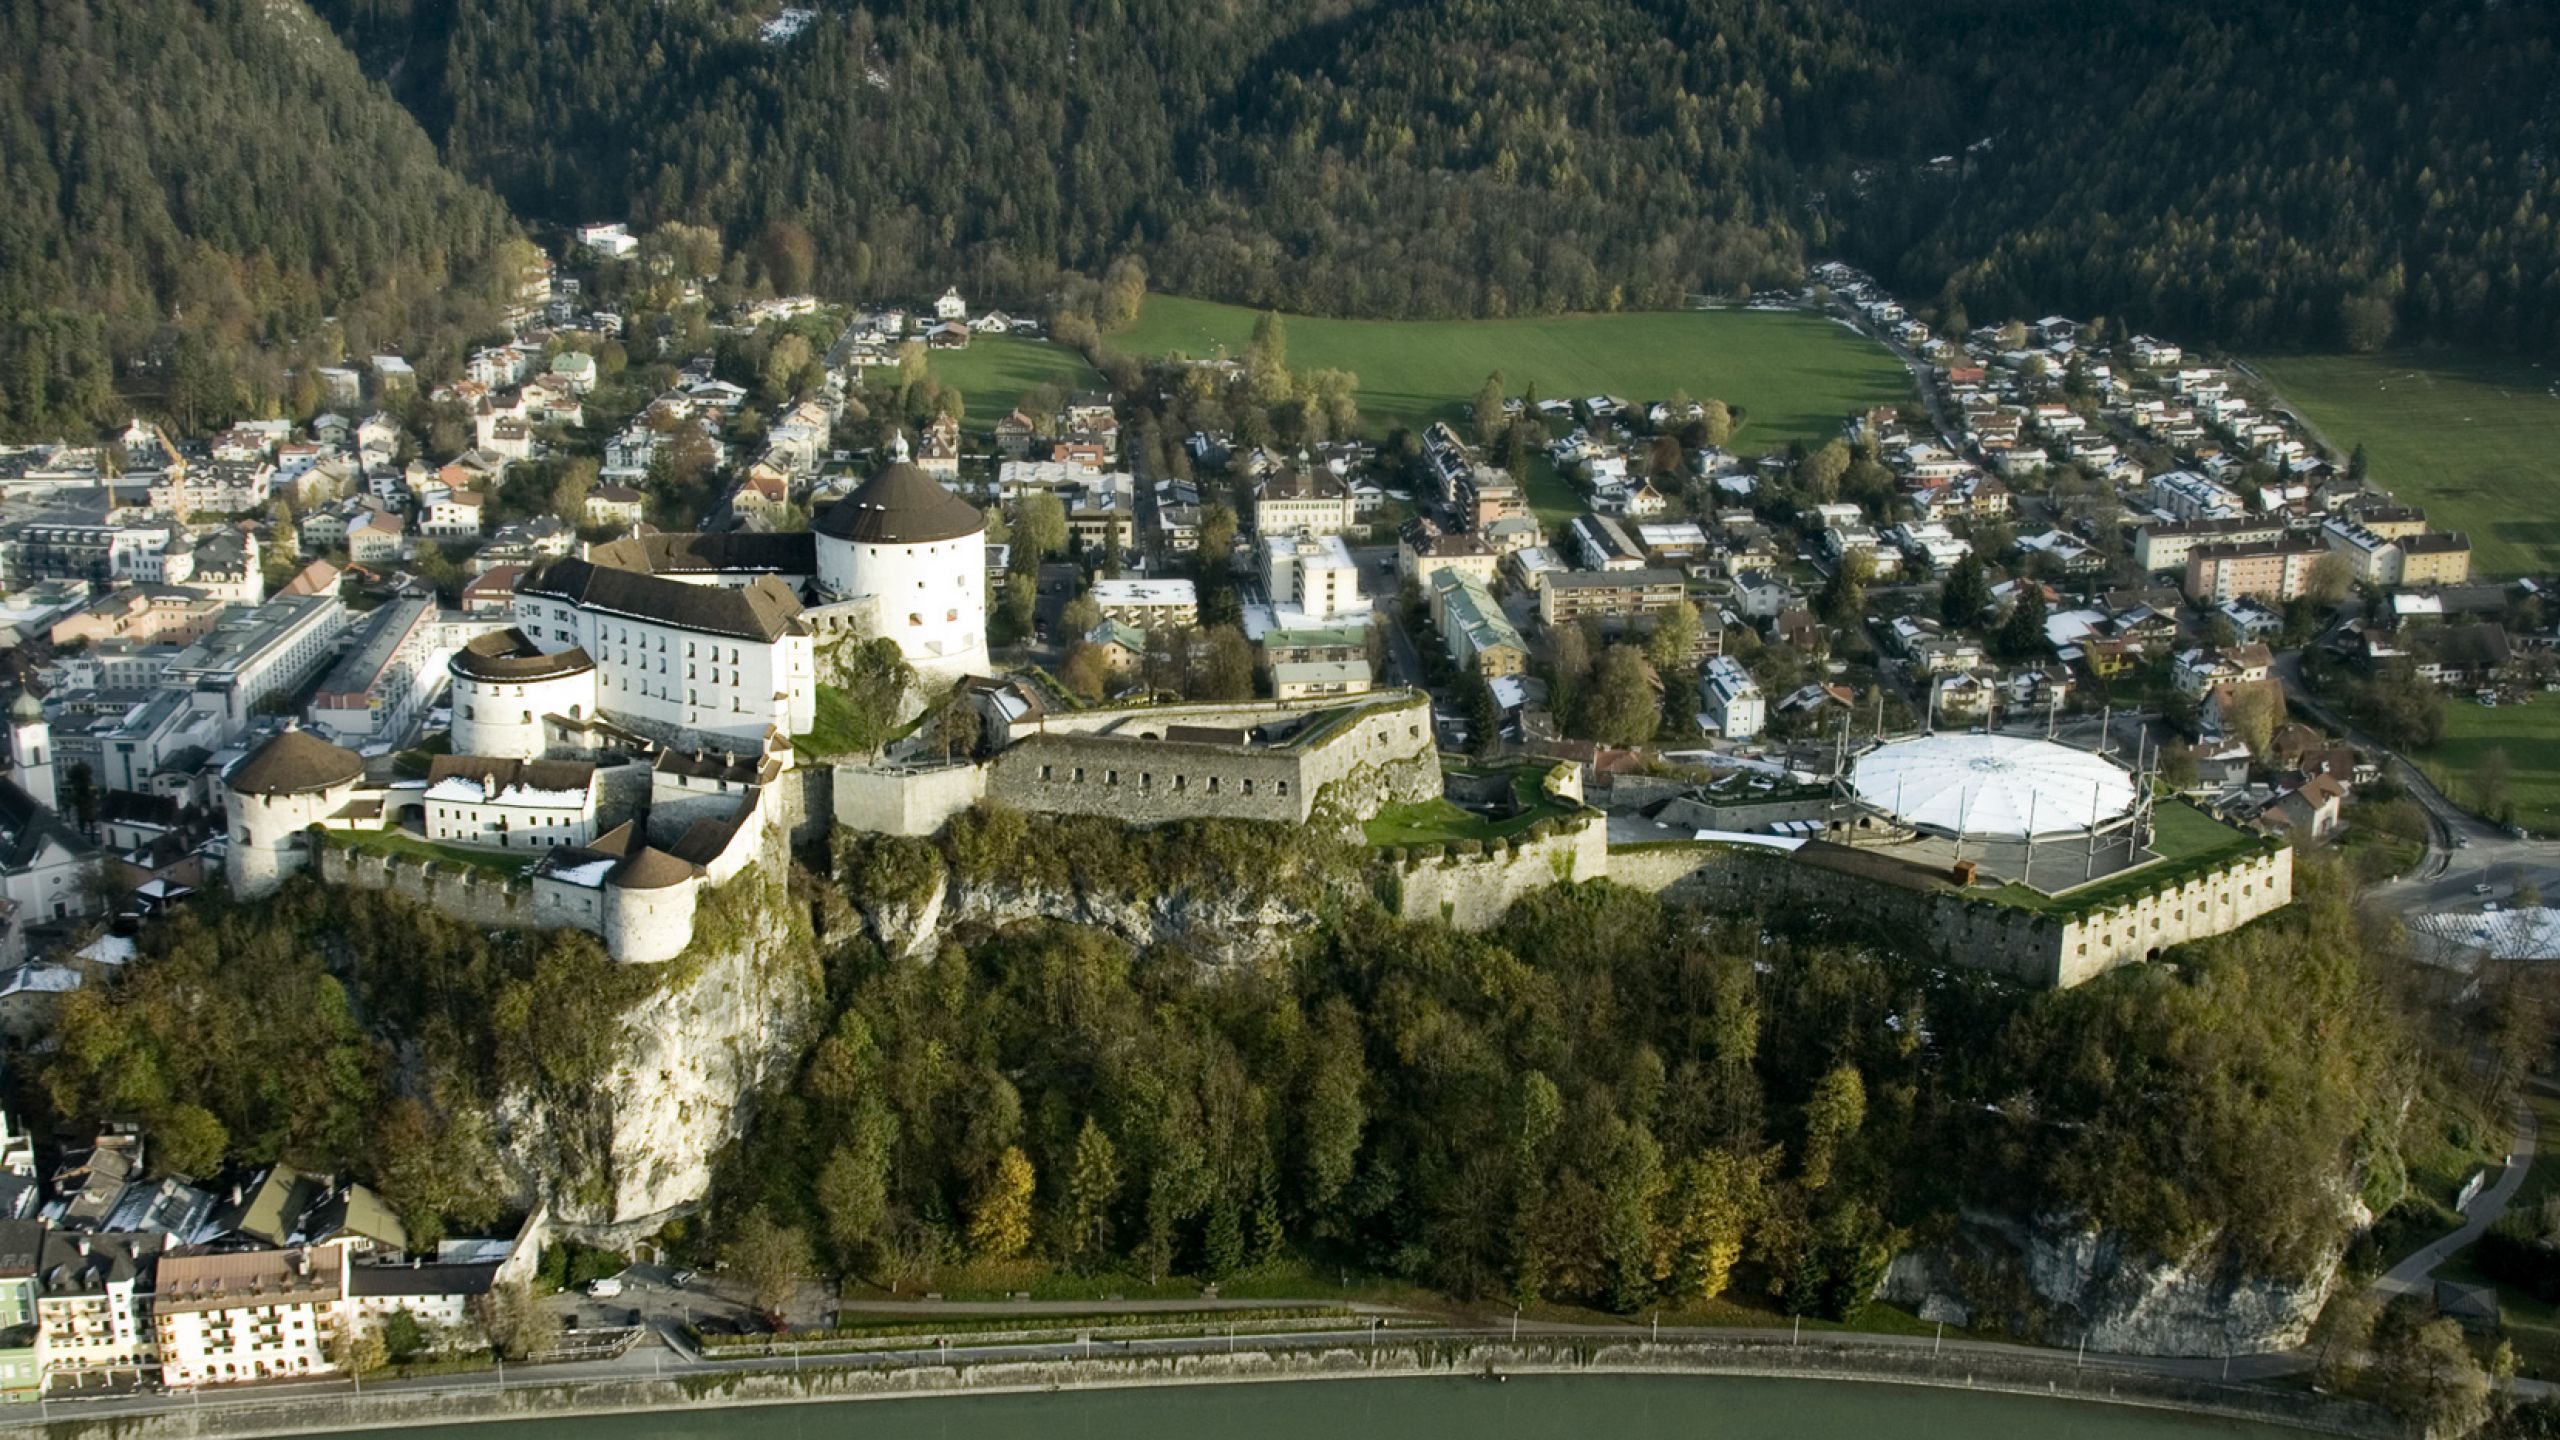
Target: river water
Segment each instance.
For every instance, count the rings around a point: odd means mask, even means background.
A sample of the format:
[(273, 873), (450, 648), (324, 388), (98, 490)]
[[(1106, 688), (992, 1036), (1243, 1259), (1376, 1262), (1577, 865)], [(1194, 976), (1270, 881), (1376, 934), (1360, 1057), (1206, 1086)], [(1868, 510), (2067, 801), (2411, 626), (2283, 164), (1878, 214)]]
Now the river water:
[(1622, 1440), (1865, 1440), (2297, 1440), (2304, 1432), (2148, 1409), (1882, 1384), (1710, 1377), (1611, 1377), (1517, 1377), (1505, 1383), (1457, 1378), (1300, 1382), (844, 1402), (630, 1414), (540, 1422), (512, 1421), (412, 1430), (410, 1440), (1568, 1440), (1588, 1436)]

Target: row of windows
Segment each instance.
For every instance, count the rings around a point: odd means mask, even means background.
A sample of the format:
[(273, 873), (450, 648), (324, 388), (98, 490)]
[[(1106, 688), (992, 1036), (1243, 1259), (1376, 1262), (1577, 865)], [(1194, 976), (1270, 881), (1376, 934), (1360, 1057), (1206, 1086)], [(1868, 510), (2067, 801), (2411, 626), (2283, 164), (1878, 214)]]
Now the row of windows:
[[(1116, 769), (1105, 769), (1100, 772), (1100, 783), (1109, 788), (1123, 784), (1123, 772)], [(1078, 784), (1088, 783), (1087, 767), (1075, 766), (1063, 778), (1063, 783)], [(1142, 790), (1155, 789), (1153, 772), (1141, 771), (1134, 774), (1135, 787)], [(1182, 773), (1170, 776), (1170, 790), (1179, 794), (1188, 790), (1190, 777)], [(1039, 780), (1056, 783), (1062, 781), (1054, 765), (1044, 764), (1039, 767)], [(1209, 794), (1221, 794), (1222, 776), (1205, 776), (1204, 791)], [(1241, 794), (1248, 797), (1256, 794), (1256, 780), (1245, 776), (1239, 783)], [(1289, 793), (1289, 781), (1276, 780), (1271, 783), (1272, 794), (1285, 798)]]

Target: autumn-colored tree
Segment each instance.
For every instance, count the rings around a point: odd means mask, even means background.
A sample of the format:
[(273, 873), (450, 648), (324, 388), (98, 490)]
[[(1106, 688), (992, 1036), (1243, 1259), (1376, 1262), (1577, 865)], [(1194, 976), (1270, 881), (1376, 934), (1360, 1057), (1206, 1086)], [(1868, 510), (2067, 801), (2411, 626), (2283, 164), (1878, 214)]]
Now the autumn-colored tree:
[(1007, 1146), (979, 1190), (969, 1218), (966, 1238), (972, 1253), (982, 1260), (1008, 1260), (1019, 1256), (1030, 1243), (1035, 1174), (1030, 1160), (1018, 1146)]

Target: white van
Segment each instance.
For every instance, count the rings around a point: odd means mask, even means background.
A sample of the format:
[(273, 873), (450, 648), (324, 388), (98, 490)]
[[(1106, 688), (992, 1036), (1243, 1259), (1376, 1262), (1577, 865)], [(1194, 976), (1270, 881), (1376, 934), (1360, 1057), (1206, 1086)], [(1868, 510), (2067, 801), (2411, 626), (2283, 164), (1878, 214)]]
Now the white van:
[(624, 1289), (624, 1282), (618, 1277), (603, 1277), (591, 1281), (587, 1287), (587, 1293), (593, 1298), (611, 1298), (621, 1295)]

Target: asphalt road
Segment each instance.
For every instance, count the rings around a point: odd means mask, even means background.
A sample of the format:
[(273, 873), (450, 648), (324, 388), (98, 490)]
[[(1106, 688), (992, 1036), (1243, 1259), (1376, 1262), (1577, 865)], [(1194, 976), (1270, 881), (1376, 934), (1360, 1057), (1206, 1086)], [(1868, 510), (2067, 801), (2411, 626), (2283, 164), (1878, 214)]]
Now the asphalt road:
[(2429, 1292), (2429, 1282), (2436, 1268), (2487, 1233), (2506, 1212), (2529, 1172), (2538, 1147), (2538, 1126), (2530, 1107), (2519, 1100), (2513, 1109), (2514, 1137), (2503, 1173), (2465, 1210), (2465, 1223), (2456, 1230), (2417, 1249), (2375, 1280), (2372, 1289), (2385, 1296)]

